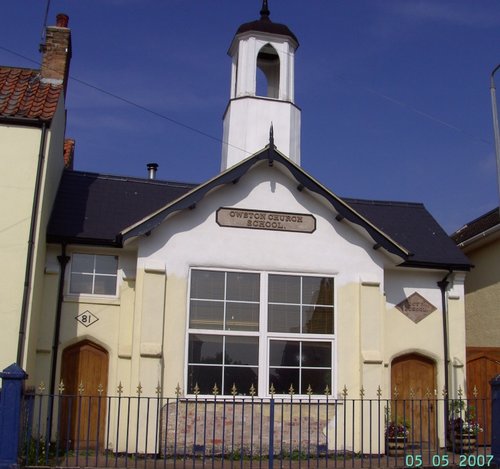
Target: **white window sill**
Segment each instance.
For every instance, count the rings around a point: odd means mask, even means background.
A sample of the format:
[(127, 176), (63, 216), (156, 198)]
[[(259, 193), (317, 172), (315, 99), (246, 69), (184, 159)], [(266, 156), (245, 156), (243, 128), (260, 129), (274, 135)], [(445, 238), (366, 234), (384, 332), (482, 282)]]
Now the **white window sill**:
[(69, 303), (83, 303), (90, 304), (113, 305), (120, 306), (120, 298), (115, 296), (103, 296), (95, 295), (73, 294), (64, 295), (64, 302)]

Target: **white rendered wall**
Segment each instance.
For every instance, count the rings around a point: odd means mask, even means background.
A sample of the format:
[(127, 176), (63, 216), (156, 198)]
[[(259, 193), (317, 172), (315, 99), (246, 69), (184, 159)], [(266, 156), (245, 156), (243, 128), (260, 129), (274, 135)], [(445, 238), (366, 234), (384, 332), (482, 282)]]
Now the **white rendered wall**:
[[(437, 390), (440, 398), (444, 385), (444, 345), (442, 299), (441, 292), (436, 283), (444, 278), (447, 272), (410, 269), (387, 270), (385, 277), (385, 281), (387, 308), (387, 319), (384, 339), (386, 344), (386, 365), (390, 366), (391, 361), (398, 356), (410, 353), (419, 353), (433, 360), (436, 365), (436, 380)], [(465, 326), (463, 276), (456, 274), (450, 278), (450, 288), (446, 295), (448, 310), (447, 322), (448, 326), (450, 393), (451, 397), (456, 397), (458, 388), (465, 389), (465, 372), (463, 368), (465, 361)], [(414, 292), (418, 292), (437, 309), (419, 322), (414, 323), (395, 307)]]
[[(330, 275), (335, 277), (336, 297), (336, 328), (339, 332), (335, 343), (339, 360), (336, 365), (336, 382), (359, 387), (359, 373), (351, 370), (359, 370), (359, 347), (352, 346), (359, 343), (359, 275), (374, 279), (383, 286), (383, 254), (372, 249), (370, 242), (352, 230), (347, 224), (337, 222), (332, 211), (304, 192), (297, 192), (296, 184), (275, 167), (270, 168), (265, 164), (244, 177), (235, 185), (216, 191), (198, 203), (194, 210), (179, 213), (140, 241), (138, 256), (138, 273), (154, 265), (166, 265), (166, 303), (164, 347), (165, 365), (165, 391), (172, 394), (178, 382), (184, 390), (188, 278), (191, 267), (198, 267)], [(222, 206), (303, 213), (313, 213), (317, 221), (317, 230), (311, 234), (222, 227), (215, 222), (215, 211)], [(381, 317), (380, 291), (374, 313)], [(268, 383), (261, 383), (260, 395), (265, 395)]]
[(16, 361), (25, 272), (29, 233), (41, 134), (41, 128), (13, 126), (0, 126), (0, 211), (1, 215), (0, 230), (0, 257), (2, 261), (2, 273), (0, 279), (0, 295), (2, 299), (0, 306), (0, 344), (0, 371)]
[(236, 164), (265, 147), (269, 142), (270, 127), (272, 123), (274, 131), (274, 141), (278, 150), (300, 166), (300, 149), (301, 115), (300, 110), (291, 103), (265, 98), (247, 97), (231, 101), (224, 117), (224, 130), (221, 172)]
[[(36, 359), (37, 337), (39, 329), (39, 324), (46, 319), (43, 315), (44, 275), (46, 256), (46, 238), (47, 228), (64, 166), (63, 150), (66, 124), (66, 115), (63, 96), (61, 93), (57, 109), (52, 120), (47, 136), (44, 164), (41, 185), (39, 208), (37, 220), (37, 230), (35, 234), (35, 244), (33, 254), (32, 283), (29, 301), (28, 315), (26, 319), (26, 338), (24, 346), (24, 370), (36, 370)], [(31, 384), (34, 373), (31, 373), (27, 381)]]

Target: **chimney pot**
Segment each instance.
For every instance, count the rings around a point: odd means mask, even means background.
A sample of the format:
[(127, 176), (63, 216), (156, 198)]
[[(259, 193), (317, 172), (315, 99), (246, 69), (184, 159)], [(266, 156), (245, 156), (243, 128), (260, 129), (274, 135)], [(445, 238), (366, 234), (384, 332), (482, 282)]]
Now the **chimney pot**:
[(156, 179), (156, 173), (159, 165), (156, 163), (149, 163), (148, 162), (147, 167), (149, 174), (149, 179), (153, 180)]
[(61, 27), (68, 28), (69, 16), (63, 13), (59, 13), (56, 17), (56, 25), (57, 27)]

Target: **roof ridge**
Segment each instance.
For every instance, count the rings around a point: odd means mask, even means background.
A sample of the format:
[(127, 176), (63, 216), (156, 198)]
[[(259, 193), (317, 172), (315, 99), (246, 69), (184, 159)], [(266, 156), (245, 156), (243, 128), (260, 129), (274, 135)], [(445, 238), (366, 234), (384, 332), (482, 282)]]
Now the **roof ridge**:
[(198, 183), (194, 183), (168, 180), (156, 179), (142, 178), (134, 176), (117, 175), (87, 171), (77, 170), (68, 170), (64, 171), (68, 174), (73, 175), (84, 177), (90, 176), (94, 176), (100, 179), (114, 180), (126, 182), (131, 181), (141, 183), (163, 185), (173, 185), (195, 187), (199, 185)]
[(406, 206), (411, 207), (409, 206), (420, 207), (425, 207), (424, 203), (420, 202), (401, 201), (381, 200), (369, 199), (365, 199), (345, 197), (341, 197), (343, 201), (354, 203), (358, 202), (361, 203), (365, 203), (373, 205), (379, 205)]
[(0, 69), (4, 69), (17, 70), (23, 71), (40, 72), (40, 69), (25, 67), (20, 67), (4, 65), (0, 65)]
[(487, 212), (482, 215), (479, 216), (474, 219), (467, 222), (461, 227), (454, 232), (457, 233), (462, 230), (472, 225), (477, 222), (486, 218), (492, 215), (496, 212), (499, 212), (499, 207), (496, 207)]

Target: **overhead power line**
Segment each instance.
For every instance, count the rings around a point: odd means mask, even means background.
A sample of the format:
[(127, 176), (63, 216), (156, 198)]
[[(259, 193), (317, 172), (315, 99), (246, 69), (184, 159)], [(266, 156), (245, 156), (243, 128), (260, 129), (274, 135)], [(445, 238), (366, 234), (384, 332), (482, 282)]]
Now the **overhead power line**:
[[(194, 127), (177, 120), (164, 114), (147, 107), (134, 101), (107, 90), (71, 75), (69, 75), (69, 79), (80, 84), (134, 107), (168, 121), (176, 125), (215, 141), (224, 144), (248, 154), (252, 153), (237, 146), (224, 141), (220, 138), (212, 135)], [(0, 49), (37, 65), (41, 67), (41, 63), (24, 55), (0, 45)]]
[[(70, 74), (69, 79), (136, 108), (200, 135), (215, 141), (239, 150), (250, 155), (248, 151), (224, 141), (220, 138), (210, 134), (188, 124), (182, 122), (134, 101), (81, 79)], [(335, 74), (336, 77), (351, 86), (362, 89), (369, 93), (377, 96), (432, 121), (464, 135), (469, 138), (478, 142), (491, 146), (492, 142), (476, 136), (465, 130), (425, 111), (419, 109), (401, 100), (397, 99), (368, 87), (354, 83), (343, 75), (339, 74)], [(40, 66), (40, 62), (26, 56), (1, 45), (0, 49), (25, 60)]]

